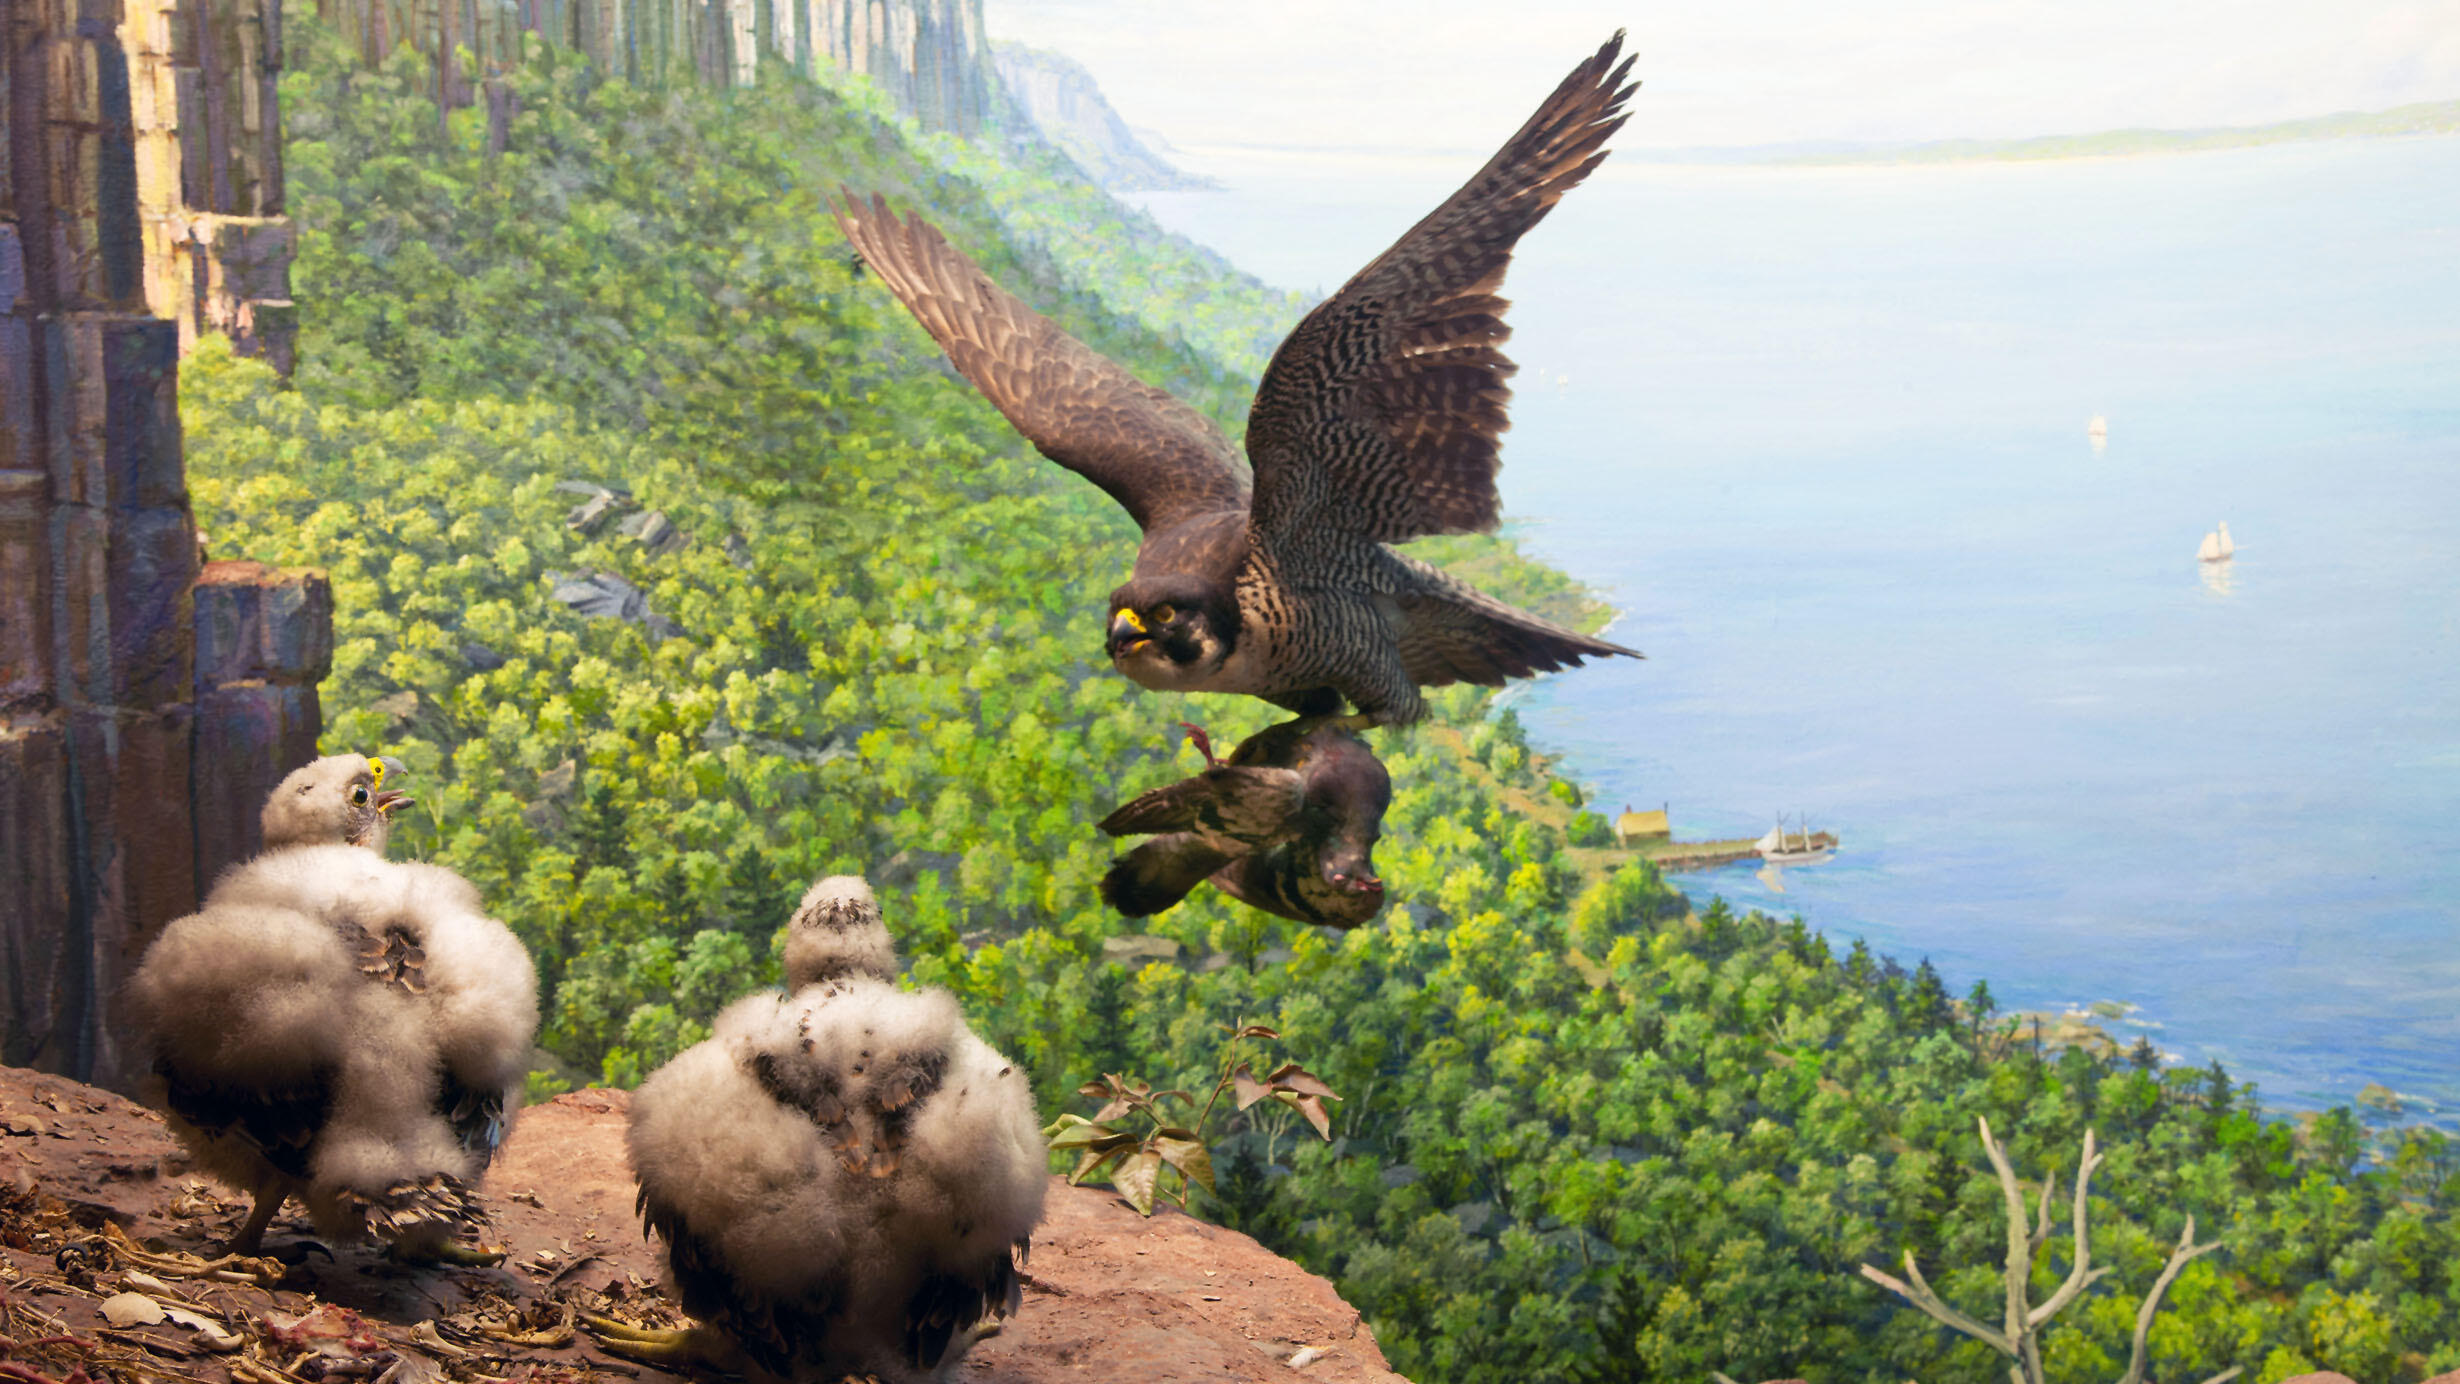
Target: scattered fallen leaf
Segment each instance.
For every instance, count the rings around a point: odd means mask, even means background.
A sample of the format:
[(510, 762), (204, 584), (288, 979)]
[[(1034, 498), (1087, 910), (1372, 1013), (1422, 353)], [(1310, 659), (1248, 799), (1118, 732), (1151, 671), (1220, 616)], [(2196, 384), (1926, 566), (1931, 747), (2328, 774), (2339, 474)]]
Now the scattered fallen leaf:
[(206, 1348), (217, 1353), (226, 1353), (237, 1350), (244, 1344), (243, 1338), (229, 1331), (219, 1322), (202, 1314), (182, 1307), (163, 1305), (160, 1309), (170, 1322), (194, 1332)]
[(111, 1325), (122, 1328), (163, 1323), (166, 1316), (164, 1306), (142, 1292), (122, 1292), (102, 1301), (100, 1312)]
[(178, 1292), (160, 1279), (140, 1270), (130, 1270), (121, 1274), (121, 1282), (124, 1289), (132, 1290), (156, 1297), (188, 1301), (186, 1295)]

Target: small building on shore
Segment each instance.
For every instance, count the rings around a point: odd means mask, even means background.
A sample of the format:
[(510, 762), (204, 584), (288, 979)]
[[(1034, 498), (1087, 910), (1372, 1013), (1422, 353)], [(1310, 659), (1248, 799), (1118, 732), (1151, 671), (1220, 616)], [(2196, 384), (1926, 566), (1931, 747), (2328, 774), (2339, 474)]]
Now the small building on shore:
[(1655, 811), (1637, 812), (1626, 806), (1613, 823), (1618, 845), (1625, 847), (1670, 840), (1669, 805)]

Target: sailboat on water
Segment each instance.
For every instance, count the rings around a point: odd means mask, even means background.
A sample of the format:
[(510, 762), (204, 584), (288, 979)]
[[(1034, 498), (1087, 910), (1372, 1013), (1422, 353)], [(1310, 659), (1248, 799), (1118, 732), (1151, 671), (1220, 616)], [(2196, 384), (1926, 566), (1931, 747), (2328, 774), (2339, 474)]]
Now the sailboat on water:
[(1834, 836), (1823, 832), (1815, 836), (1807, 828), (1807, 817), (1800, 833), (1787, 833), (1781, 818), (1776, 826), (1754, 844), (1765, 865), (1808, 865), (1822, 862), (1832, 857), (1836, 844)]
[(2215, 531), (2209, 532), (2202, 539), (2197, 555), (2199, 560), (2206, 563), (2226, 562), (2234, 556), (2235, 547), (2226, 521), (2219, 521)]

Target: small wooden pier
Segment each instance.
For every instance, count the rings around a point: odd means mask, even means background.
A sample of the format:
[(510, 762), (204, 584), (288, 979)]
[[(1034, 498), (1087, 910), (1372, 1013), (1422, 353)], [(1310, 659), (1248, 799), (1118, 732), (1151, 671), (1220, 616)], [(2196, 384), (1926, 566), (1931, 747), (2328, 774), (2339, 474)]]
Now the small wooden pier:
[[(1665, 872), (1699, 870), (1761, 859), (1758, 837), (1700, 842), (1657, 841), (1640, 845), (1636, 852)], [(1834, 851), (1839, 841), (1834, 832), (1821, 831), (1810, 834), (1809, 848)]]

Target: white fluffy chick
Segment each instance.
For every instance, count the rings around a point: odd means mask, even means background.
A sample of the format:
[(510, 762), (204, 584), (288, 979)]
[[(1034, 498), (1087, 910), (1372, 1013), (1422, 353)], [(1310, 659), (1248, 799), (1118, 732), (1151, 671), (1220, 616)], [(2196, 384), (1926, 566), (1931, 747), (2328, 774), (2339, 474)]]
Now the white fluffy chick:
[(231, 1249), (252, 1254), (287, 1196), (301, 1197), (321, 1235), (343, 1241), (374, 1233), (411, 1261), (491, 1262), (493, 1257), (452, 1243), (484, 1217), (470, 1188), (493, 1158), (519, 1105), (538, 1019), (535, 972), (524, 948), (504, 925), (486, 916), (474, 887), (448, 869), (383, 859), (390, 811), (411, 799), (384, 783), (401, 772), (392, 760), (339, 754), (302, 766), (276, 788), (263, 813), (265, 852), (222, 875), (198, 912), (173, 920), (149, 947), (127, 990), (151, 1056), (152, 1098), (202, 1168), (256, 1199)]
[(671, 1277), (682, 1306), (703, 1325), (688, 1332), (643, 1331), (600, 1318), (590, 1321), (612, 1348), (660, 1362), (696, 1358), (773, 1380), (819, 1381), (866, 1373), (885, 1381), (937, 1380), (1020, 1303), (1017, 1265), (1040, 1218), (1047, 1179), (1044, 1144), (1025, 1076), (972, 1033), (946, 991), (898, 989), (895, 951), (869, 887), (855, 876), (817, 882), (793, 916), (785, 957), (790, 994), (754, 994), (720, 1013), (711, 1036), (653, 1074), (634, 1095), (628, 1143), (645, 1224), (666, 1242)]

